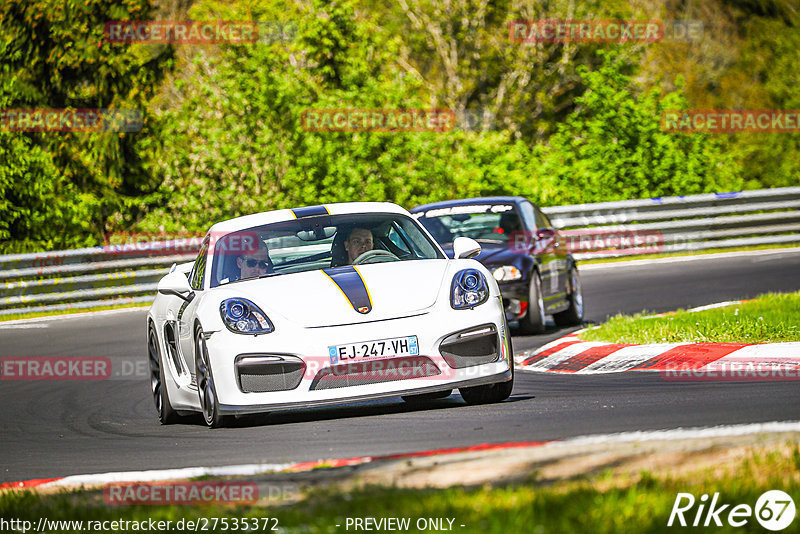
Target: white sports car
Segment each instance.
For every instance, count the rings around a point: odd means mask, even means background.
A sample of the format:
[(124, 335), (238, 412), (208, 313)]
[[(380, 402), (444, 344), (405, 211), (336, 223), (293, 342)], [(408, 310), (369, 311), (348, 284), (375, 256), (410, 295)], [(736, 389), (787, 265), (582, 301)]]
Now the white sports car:
[(431, 235), (401, 207), (388, 203), (345, 203), (273, 211), (245, 216), (215, 224), (205, 237), (196, 261), (174, 267), (158, 284), (158, 294), (147, 316), (147, 330), (152, 392), (161, 424), (171, 423), (190, 412), (201, 412), (210, 427), (223, 426), (232, 416), (395, 396), (414, 401), (445, 397), (456, 387), (467, 403), (500, 402), (510, 395), (514, 381), (511, 344), (498, 285), (486, 268), (472, 258), (480, 252), (480, 245), (467, 237), (454, 241), (454, 259), (448, 259)]

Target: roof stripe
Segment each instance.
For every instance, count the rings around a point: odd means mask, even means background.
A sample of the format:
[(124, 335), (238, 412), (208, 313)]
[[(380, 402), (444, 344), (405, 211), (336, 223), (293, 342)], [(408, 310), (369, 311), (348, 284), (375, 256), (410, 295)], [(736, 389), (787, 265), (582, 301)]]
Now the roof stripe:
[(293, 213), (297, 219), (307, 217), (325, 215), (330, 215), (326, 207), (322, 205), (318, 206), (310, 206), (292, 209)]

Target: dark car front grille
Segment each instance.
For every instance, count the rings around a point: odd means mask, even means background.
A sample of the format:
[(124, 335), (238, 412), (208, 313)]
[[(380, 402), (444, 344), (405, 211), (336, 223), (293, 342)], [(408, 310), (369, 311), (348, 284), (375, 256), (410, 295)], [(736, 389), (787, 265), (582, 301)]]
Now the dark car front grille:
[(237, 357), (236, 366), (237, 377), (241, 391), (245, 393), (254, 393), (284, 391), (291, 390), (297, 387), (302, 380), (306, 367), (302, 360), (292, 357), (272, 355), (256, 355), (250, 354)]
[(440, 352), (447, 363), (453, 368), (462, 368), (490, 363), (496, 361), (499, 356), (499, 339), (497, 331), (494, 325), (489, 324), (455, 333), (447, 337), (440, 345)]
[(320, 390), (354, 386), (434, 376), (441, 374), (440, 368), (429, 358), (424, 356), (413, 356), (380, 360), (331, 366), (321, 370), (312, 381), (311, 390)]

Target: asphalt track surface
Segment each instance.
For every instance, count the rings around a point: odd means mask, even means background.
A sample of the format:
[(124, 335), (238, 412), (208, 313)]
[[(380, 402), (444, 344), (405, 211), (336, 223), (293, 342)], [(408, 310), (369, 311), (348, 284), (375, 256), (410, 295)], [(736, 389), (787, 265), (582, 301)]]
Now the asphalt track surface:
[[(466, 406), (457, 394), (421, 407), (411, 407), (398, 398), (239, 419), (234, 427), (209, 431), (198, 417), (180, 425), (160, 426), (156, 419), (147, 378), (99, 381), (0, 381), (0, 482), (90, 473), (253, 463), (279, 463), (367, 455), (376, 455), (495, 442), (553, 440), (589, 434), (800, 419), (800, 388), (797, 382), (749, 382), (727, 383), (665, 381), (656, 373), (628, 373), (587, 376), (554, 376), (518, 371), (512, 397), (504, 403), (485, 406)], [(786, 252), (737, 257), (586, 268), (582, 275), (588, 320), (598, 323), (614, 313), (646, 310), (658, 312), (728, 300), (750, 298), (768, 291), (786, 292), (800, 290), (800, 249)], [(144, 310), (85, 317), (48, 319), (22, 325), (0, 325), (0, 356), (106, 356), (113, 359), (145, 359)], [(551, 328), (544, 336), (514, 337), (515, 352), (539, 346), (568, 332)]]

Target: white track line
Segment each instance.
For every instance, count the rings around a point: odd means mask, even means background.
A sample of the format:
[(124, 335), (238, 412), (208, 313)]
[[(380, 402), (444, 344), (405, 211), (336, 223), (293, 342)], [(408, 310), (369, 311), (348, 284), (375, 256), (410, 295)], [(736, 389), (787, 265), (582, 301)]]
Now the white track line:
[(582, 264), (578, 261), (579, 271), (594, 270), (621, 267), (630, 267), (643, 266), (664, 263), (673, 263), (702, 260), (708, 260), (732, 258), (755, 257), (777, 254), (793, 253), (800, 254), (800, 247), (748, 251), (715, 253), (686, 256), (671, 257), (648, 259), (635, 259), (603, 263), (598, 263)]
[(553, 442), (548, 446), (572, 446), (609, 443), (618, 443), (644, 441), (691, 439), (698, 439), (749, 435), (768, 432), (776, 433), (791, 432), (800, 432), (800, 421), (773, 421), (773, 422), (703, 427), (680, 428), (651, 431), (638, 431), (609, 434), (581, 436), (560, 441)]
[(281, 471), (290, 467), (295, 464), (289, 463), (285, 464), (250, 464), (216, 467), (199, 467), (158, 470), (122, 472), (116, 472), (70, 476), (41, 485), (43, 487), (98, 485), (112, 483), (152, 482), (168, 480), (180, 480), (203, 476), (251, 476), (264, 473)]
[(0, 320), (0, 326), (24, 324), (41, 323), (66, 319), (71, 319), (111, 315), (122, 313), (126, 313), (134, 311), (146, 312), (149, 306), (133, 306), (131, 307), (96, 311), (72, 313), (57, 315), (27, 318), (5, 321)]

